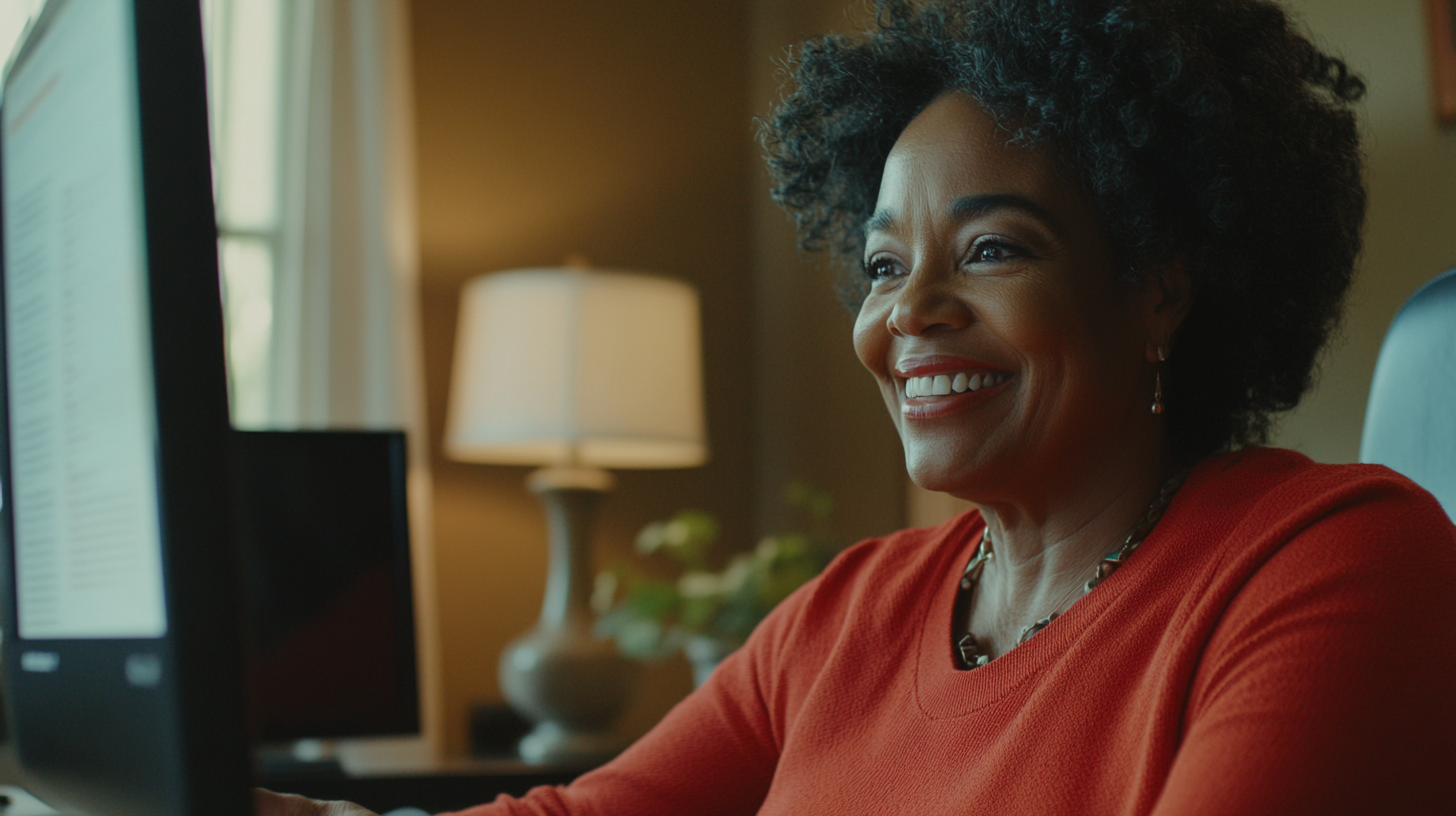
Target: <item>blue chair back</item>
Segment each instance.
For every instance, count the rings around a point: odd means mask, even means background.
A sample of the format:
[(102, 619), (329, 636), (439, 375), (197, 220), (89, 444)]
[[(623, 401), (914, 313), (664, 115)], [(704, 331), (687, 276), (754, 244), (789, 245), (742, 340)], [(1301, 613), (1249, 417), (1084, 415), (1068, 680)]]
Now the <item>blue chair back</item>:
[(1451, 268), (1426, 284), (1411, 297), (1394, 319), (1381, 348), (1370, 391), (1361, 444), (1360, 461), (1388, 465), (1433, 493), (1450, 516), (1456, 517), (1456, 268)]

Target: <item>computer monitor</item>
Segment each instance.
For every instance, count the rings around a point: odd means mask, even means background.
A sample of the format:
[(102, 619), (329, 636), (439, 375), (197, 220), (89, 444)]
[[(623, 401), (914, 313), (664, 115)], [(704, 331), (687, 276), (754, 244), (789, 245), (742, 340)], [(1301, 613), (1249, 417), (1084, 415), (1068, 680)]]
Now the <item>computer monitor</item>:
[(0, 105), (0, 280), (0, 386), (0, 619), (11, 733), (29, 789), (59, 809), (130, 816), (236, 816), (251, 812), (236, 566), (227, 488), (228, 410), (210, 173), (201, 24), (197, 0), (50, 0), (12, 63)]
[(237, 477), (236, 520), (244, 552), (247, 618), (250, 632), (250, 679), (254, 733), (262, 741), (418, 734), (419, 720), (407, 502), (405, 434), (398, 431), (247, 431), (235, 434), (234, 463)]

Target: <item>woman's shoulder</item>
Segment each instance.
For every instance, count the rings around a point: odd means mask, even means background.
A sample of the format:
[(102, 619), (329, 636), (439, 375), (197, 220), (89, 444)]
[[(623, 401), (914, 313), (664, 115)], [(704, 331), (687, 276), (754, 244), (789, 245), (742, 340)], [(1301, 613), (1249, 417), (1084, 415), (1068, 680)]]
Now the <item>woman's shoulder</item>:
[[(1456, 755), (1456, 707), (1449, 690), (1456, 679), (1456, 598), (1456, 530), (1432, 496), (1396, 472), (1376, 465), (1322, 465), (1291, 451), (1256, 449), (1206, 460), (1194, 473), (1178, 528), (1181, 540), (1166, 540), (1168, 557), (1161, 585), (1177, 587), (1176, 609), (1156, 625), (1173, 627), (1172, 643), (1191, 673), (1183, 710), (1179, 766), (1168, 783), (1174, 810), (1220, 789), (1243, 768), (1278, 769), (1233, 792), (1273, 801), (1276, 794), (1307, 802), (1337, 779), (1361, 779), (1351, 812), (1396, 812), (1403, 805), (1375, 806), (1377, 789), (1396, 797), (1429, 791)], [(1182, 563), (1184, 581), (1168, 576)]]
[(1272, 485), (1289, 483), (1316, 486), (1381, 481), (1416, 487), (1409, 479), (1382, 465), (1353, 463), (1349, 464), (1329, 464), (1317, 462), (1297, 451), (1278, 447), (1256, 447), (1230, 452), (1220, 453), (1209, 456), (1193, 468), (1190, 480), (1200, 477), (1214, 482), (1232, 480), (1248, 484), (1251, 479)]
[[(1271, 448), (1259, 448), (1211, 457), (1194, 469), (1175, 503), (1181, 502), (1174, 527), (1191, 548), (1206, 543), (1209, 557), (1201, 560), (1236, 594), (1246, 598), (1266, 593), (1277, 597), (1321, 582), (1333, 587), (1348, 581), (1385, 586), (1386, 596), (1420, 573), (1456, 578), (1456, 528), (1432, 495), (1401, 474), (1380, 465), (1316, 463), (1298, 452)], [(1371, 602), (1385, 603), (1372, 595)]]
[(1450, 531), (1451, 523), (1436, 498), (1406, 477), (1382, 465), (1317, 463), (1301, 453), (1285, 449), (1264, 447), (1210, 456), (1192, 470), (1179, 498), (1203, 515), (1216, 515), (1226, 521), (1265, 527), (1280, 523), (1296, 525), (1302, 519), (1311, 523), (1334, 513), (1353, 513), (1372, 516), (1405, 526), (1412, 524)]

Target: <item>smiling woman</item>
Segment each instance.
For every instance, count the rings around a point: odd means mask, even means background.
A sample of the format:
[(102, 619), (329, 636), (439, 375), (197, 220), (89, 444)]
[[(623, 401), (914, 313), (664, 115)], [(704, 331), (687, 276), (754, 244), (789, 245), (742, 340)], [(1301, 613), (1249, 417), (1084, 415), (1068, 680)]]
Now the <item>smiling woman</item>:
[[(909, 473), (921, 487), (992, 500), (996, 493), (1018, 494), (1077, 463), (1094, 463), (1103, 472), (1121, 462), (1158, 463), (1157, 417), (1149, 412), (1157, 347), (1165, 345), (1187, 310), (1186, 275), (1175, 269), (1136, 288), (1119, 279), (1111, 237), (1092, 203), (1058, 167), (1051, 152), (1009, 145), (993, 119), (968, 95), (952, 91), (939, 97), (909, 124), (887, 157), (876, 210), (866, 229), (864, 267), (871, 283), (855, 324), (855, 347), (863, 364), (875, 375), (904, 442)], [(906, 386), (927, 377), (946, 377), (951, 387), (957, 374), (979, 379), (980, 389), (940, 394), (918, 385), (913, 395)], [(1085, 482), (1086, 474), (1066, 474), (1071, 482)]]
[(544, 788), (465, 812), (470, 815), (563, 813), (1422, 814), (1456, 810), (1456, 599), (1456, 531), (1431, 496), (1384, 467), (1318, 465), (1293, 452), (1262, 447), (1273, 415), (1298, 403), (1341, 308), (1359, 246), (1365, 199), (1353, 103), (1364, 88), (1339, 60), (1320, 53), (1266, 0), (883, 0), (876, 30), (854, 40), (832, 36), (806, 44), (796, 59), (796, 86), (763, 132), (777, 200), (796, 217), (805, 247), (829, 250), (842, 262), (845, 300), (857, 313), (853, 342), (898, 427), (913, 480), (976, 505), (940, 527), (904, 531), (854, 546), (777, 609), (704, 685), (623, 756), (565, 788)]
[(1181, 264), (1171, 264), (1130, 284), (1121, 276), (1112, 236), (1096, 209), (1048, 150), (1007, 144), (1009, 135), (968, 95), (953, 90), (939, 96), (909, 123), (886, 158), (876, 208), (865, 230), (864, 270), (871, 283), (856, 321), (855, 344), (862, 363), (875, 375), (904, 444), (908, 472), (919, 486), (973, 500), (1002, 530), (1001, 568), (976, 568), (983, 589), (964, 654), (988, 659), (1016, 644), (1024, 622), (1060, 614), (1075, 601), (1086, 571), (1172, 470), (1161, 413), (1148, 410), (1160, 386), (1159, 357), (1188, 311), (1190, 285)]

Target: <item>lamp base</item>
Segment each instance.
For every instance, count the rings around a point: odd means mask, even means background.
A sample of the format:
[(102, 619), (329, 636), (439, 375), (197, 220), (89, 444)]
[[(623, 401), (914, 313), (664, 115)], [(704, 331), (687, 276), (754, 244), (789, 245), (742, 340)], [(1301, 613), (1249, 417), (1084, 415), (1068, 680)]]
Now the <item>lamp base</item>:
[(614, 756), (626, 748), (630, 741), (615, 733), (598, 731), (585, 732), (568, 730), (556, 722), (547, 721), (539, 724), (518, 743), (518, 753), (524, 761), (536, 764), (545, 764), (575, 760), (603, 760)]
[(588, 540), (592, 510), (610, 484), (610, 476), (603, 471), (577, 468), (550, 468), (534, 472), (529, 483), (545, 504), (550, 534), (551, 560), (541, 618), (536, 627), (509, 645), (500, 658), (500, 683), (508, 703), (538, 727), (520, 742), (521, 757), (531, 762), (548, 762), (563, 759), (607, 759), (625, 746), (611, 728), (630, 697), (639, 667), (618, 653), (615, 642), (595, 636), (590, 608), (591, 574)]
[(523, 760), (540, 763), (566, 759), (607, 760), (627, 745), (611, 728), (631, 694), (641, 667), (617, 653), (615, 643), (598, 639), (589, 630), (569, 623), (565, 626), (535, 629), (510, 644), (500, 658), (500, 682), (506, 698), (515, 709), (538, 724), (518, 745)]

